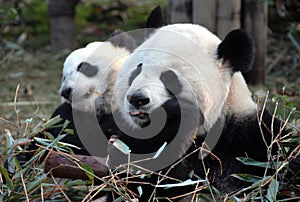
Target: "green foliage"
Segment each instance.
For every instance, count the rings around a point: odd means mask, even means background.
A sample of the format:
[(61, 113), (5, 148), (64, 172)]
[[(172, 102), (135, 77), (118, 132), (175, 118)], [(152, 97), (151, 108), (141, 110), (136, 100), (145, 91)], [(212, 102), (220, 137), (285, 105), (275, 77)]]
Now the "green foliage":
[[(147, 16), (154, 7), (158, 5), (166, 6), (167, 2), (166, 0), (143, 1), (135, 0), (119, 0), (115, 1), (109, 0), (98, 1), (93, 0), (89, 1), (81, 1), (77, 4), (76, 9), (75, 21), (76, 25), (76, 37), (80, 47), (92, 41), (106, 40), (111, 37), (111, 33), (116, 29), (122, 29), (126, 31), (139, 28), (144, 28)], [(43, 0), (15, 0), (11, 1), (4, 1), (0, 8), (0, 36), (6, 41), (10, 41), (15, 42), (24, 32), (27, 37), (23, 45), (27, 48), (34, 49), (44, 47), (50, 44), (50, 36), (49, 17), (47, 7), (47, 1)]]
[(46, 0), (31, 0), (27, 5), (26, 9), (23, 10), (23, 14), (22, 15), (25, 20), (28, 21), (28, 32), (34, 35), (41, 34), (48, 34), (49, 36), (49, 19)]
[[(32, 157), (25, 163), (21, 163), (16, 156), (21, 152), (25, 152), (27, 151), (19, 146), (22, 145), (27, 141), (14, 140), (9, 130), (6, 130), (7, 149), (1, 153), (2, 160), (7, 162), (7, 167), (0, 165), (0, 172), (3, 177), (4, 183), (0, 183), (1, 201), (26, 201), (26, 199), (40, 201), (42, 196), (49, 200), (55, 199), (56, 200), (65, 200), (67, 195), (72, 200), (81, 200), (86, 196), (88, 188), (87, 182), (79, 180), (68, 181), (62, 181), (60, 185), (67, 187), (64, 191), (64, 193), (57, 187), (55, 179), (48, 176), (44, 171), (44, 162), (39, 159), (43, 159), (46, 152), (51, 149), (58, 151), (63, 151), (69, 153), (72, 149), (63, 149), (67, 147), (59, 141), (66, 136), (62, 128), (62, 134), (55, 138), (50, 134), (46, 134), (48, 139), (39, 138), (35, 138), (35, 140), (40, 147), (36, 151)], [(24, 132), (25, 137), (36, 135), (38, 133), (42, 133), (48, 128), (57, 127), (57, 123), (61, 120), (58, 116), (46, 122), (40, 122), (27, 128)], [(82, 166), (92, 181), (93, 175), (93, 171), (86, 165), (82, 165)], [(62, 125), (66, 127), (67, 123)], [(31, 132), (35, 130), (35, 133)]]
[[(8, 40), (15, 41), (22, 33), (26, 33), (27, 38), (25, 45), (32, 45), (31, 41), (38, 40), (38, 46), (49, 44), (50, 40), (49, 25), (49, 19), (47, 11), (47, 6), (46, 1), (42, 0), (21, 0), (19, 1), (4, 1), (0, 9), (0, 34), (1, 38)], [(40, 37), (36, 38), (37, 34)]]
[(273, 179), (269, 185), (269, 187), (267, 191), (267, 197), (266, 195), (267, 200), (271, 202), (276, 201), (278, 191), (279, 187), (279, 182), (275, 179)]
[(121, 29), (127, 31), (140, 28), (144, 28), (147, 17), (151, 11), (155, 6), (160, 5), (165, 8), (168, 1), (164, 0), (145, 1), (133, 0), (118, 0), (114, 1), (108, 0), (104, 0), (100, 2), (98, 1), (89, 1), (83, 2), (77, 5), (76, 11), (77, 38), (81, 44), (85, 44), (93, 40), (106, 40), (111, 37), (111, 33), (116, 29)]
[(94, 178), (94, 173), (91, 167), (86, 164), (83, 163), (82, 166), (83, 170), (84, 168), (85, 173), (91, 181), (92, 183), (93, 184), (94, 184), (95, 176)]
[[(36, 117), (30, 117), (20, 123), (29, 125), (25, 130), (14, 131), (14, 133), (20, 133), (24, 134), (22, 138), (14, 139), (12, 134), (6, 129), (6, 145), (7, 149), (1, 153), (1, 159), (8, 162), (8, 167), (0, 166), (0, 171), (2, 175), (2, 179), (5, 179), (5, 183), (0, 185), (1, 197), (1, 201), (25, 201), (27, 196), (31, 200), (41, 200), (41, 195), (48, 200), (83, 200), (87, 195), (92, 197), (92, 190), (97, 192), (108, 191), (112, 189), (123, 195), (115, 200), (120, 201), (124, 198), (130, 198), (124, 184), (123, 183), (127, 181), (123, 179), (118, 179), (118, 172), (111, 172), (111, 178), (105, 178), (99, 179), (87, 164), (77, 165), (85, 172), (89, 179), (88, 181), (74, 180), (60, 181), (61, 189), (57, 187), (55, 179), (50, 175), (46, 175), (44, 171), (44, 162), (40, 160), (48, 150), (53, 149), (60, 152), (72, 153), (72, 146), (59, 141), (70, 131), (63, 129), (60, 135), (56, 138), (43, 130), (60, 126), (67, 127), (68, 121), (58, 125), (56, 124), (62, 119), (55, 117), (46, 121), (39, 121), (34, 125)], [(240, 158), (236, 158), (243, 164), (250, 166), (262, 168), (266, 170), (270, 168), (277, 171), (270, 175), (266, 173), (264, 176), (256, 176), (245, 173), (238, 173), (232, 175), (239, 179), (250, 183), (249, 187), (244, 188), (228, 196), (227, 201), (251, 201), (262, 200), (275, 201), (280, 198), (283, 199), (287, 197), (282, 195), (281, 191), (287, 187), (293, 190), (296, 186), (293, 182), (286, 180), (283, 174), (288, 173), (288, 166), (290, 159), (296, 156), (297, 152), (297, 146), (300, 138), (291, 133), (283, 138), (273, 140), (282, 146), (280, 152), (275, 155), (271, 155), (268, 151), (268, 162), (260, 162), (246, 157)], [(219, 191), (210, 184), (206, 179), (201, 179), (190, 172), (189, 177), (195, 177), (199, 180), (194, 181), (190, 180), (183, 181), (178, 181), (178, 183), (161, 185), (157, 182), (157, 187), (163, 187), (171, 189), (177, 186), (198, 185), (204, 188), (197, 194), (197, 198), (207, 201), (214, 201), (219, 199), (223, 199)], [(40, 147), (29, 161), (25, 163), (20, 163), (16, 157), (17, 153), (26, 151), (19, 146), (29, 142), (30, 138), (39, 132), (43, 132), (47, 138), (33, 138)], [(282, 98), (277, 96), (272, 100), (278, 103), (279, 108), (286, 106), (284, 104), (289, 98), (285, 96)], [(106, 183), (97, 187), (93, 184), (96, 178)], [(128, 153), (129, 149), (123, 144), (120, 148)], [(139, 187), (137, 191), (142, 196), (143, 190)], [(297, 176), (291, 176), (288, 178), (297, 178)], [(145, 177), (152, 177), (150, 175)]]

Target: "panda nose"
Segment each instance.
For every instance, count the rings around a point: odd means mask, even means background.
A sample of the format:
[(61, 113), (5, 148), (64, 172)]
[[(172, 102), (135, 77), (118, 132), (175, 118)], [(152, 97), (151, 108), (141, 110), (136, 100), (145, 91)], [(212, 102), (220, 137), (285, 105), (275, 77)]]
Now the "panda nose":
[(127, 95), (127, 101), (131, 104), (136, 107), (140, 107), (146, 105), (150, 102), (150, 99), (149, 98), (144, 96), (143, 94), (139, 93), (135, 93), (132, 95)]
[(61, 97), (62, 95), (65, 99), (70, 100), (72, 91), (72, 88), (66, 88), (61, 91)]

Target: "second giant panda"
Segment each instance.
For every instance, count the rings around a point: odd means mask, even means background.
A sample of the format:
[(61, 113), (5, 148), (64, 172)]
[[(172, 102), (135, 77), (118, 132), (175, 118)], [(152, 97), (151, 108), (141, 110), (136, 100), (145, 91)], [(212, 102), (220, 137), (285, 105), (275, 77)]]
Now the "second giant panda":
[[(114, 83), (120, 67), (130, 54), (129, 50), (125, 47), (121, 47), (114, 43), (108, 42), (95, 42), (89, 43), (86, 47), (78, 49), (69, 54), (65, 60), (63, 70), (62, 82), (60, 90), (62, 98), (62, 104), (57, 107), (51, 117), (52, 118), (59, 116), (62, 120), (55, 125), (62, 125), (58, 128), (57, 126), (47, 129), (47, 132), (56, 137), (60, 134), (64, 134), (62, 126), (66, 120), (70, 122), (66, 128), (74, 131), (74, 134), (68, 134), (60, 141), (77, 146), (73, 150), (74, 154), (90, 155), (90, 153), (83, 143), (84, 139), (88, 143), (93, 141), (93, 138), (100, 134), (87, 134), (92, 130), (94, 125), (98, 126), (98, 121), (106, 120), (102, 127), (105, 134), (109, 134), (110, 127), (111, 99)], [(17, 157), (21, 161), (26, 161), (31, 158), (33, 151), (37, 149), (35, 141), (26, 146), (27, 152), (23, 152)], [(104, 149), (94, 152), (97, 148), (92, 145), (89, 145), (93, 154), (102, 156), (106, 154), (106, 150)], [(45, 136), (42, 131), (36, 136), (43, 137)], [(77, 126), (75, 122), (76, 116), (80, 121)], [(122, 37), (125, 35), (119, 35), (118, 37)], [(88, 138), (92, 140), (88, 142)], [(77, 130), (79, 126), (80, 131)]]
[[(64, 121), (67, 120), (71, 121), (67, 128), (73, 129), (75, 134), (73, 135), (68, 135), (61, 141), (69, 143), (81, 148), (80, 150), (74, 149), (76, 154), (89, 155), (78, 135), (78, 131), (74, 122), (74, 115), (79, 116), (82, 121), (78, 124), (82, 128), (81, 133), (86, 128), (90, 128), (98, 122), (91, 122), (89, 126), (89, 120), (96, 116), (99, 123), (103, 119), (109, 119), (109, 115), (111, 112), (111, 99), (114, 83), (119, 70), (121, 66), (131, 52), (125, 47), (121, 47), (108, 41), (104, 42), (95, 42), (89, 43), (86, 47), (75, 50), (67, 57), (64, 63), (62, 81), (60, 91), (63, 103), (56, 109), (52, 116), (53, 117), (59, 115)], [(54, 136), (59, 133), (60, 128), (56, 128), (51, 131)], [(81, 139), (84, 138), (85, 134), (81, 134)], [(120, 34), (118, 37), (123, 37)], [(103, 132), (108, 133), (108, 131)]]
[[(162, 188), (167, 184), (174, 184), (190, 179), (195, 181), (206, 178), (223, 194), (227, 194), (245, 187), (248, 183), (235, 178), (230, 174), (239, 173), (248, 173), (256, 175), (263, 175), (262, 170), (243, 165), (235, 157), (249, 157), (259, 161), (267, 161), (267, 151), (273, 135), (278, 135), (281, 131), (281, 122), (268, 112), (259, 110), (252, 98), (241, 72), (246, 72), (252, 67), (254, 56), (254, 43), (245, 31), (235, 30), (229, 33), (223, 41), (202, 26), (190, 24), (174, 24), (160, 28), (132, 53), (123, 65), (116, 80), (115, 89), (113, 96), (116, 107), (115, 116), (123, 133), (119, 133), (113, 140), (117, 138), (125, 143), (131, 151), (130, 158), (114, 147), (118, 143), (109, 145), (109, 158), (110, 164), (113, 168), (126, 163), (130, 160), (140, 162), (144, 156), (149, 158), (151, 164), (144, 164), (152, 173), (151, 177), (144, 177), (144, 180), (134, 178), (132, 184), (129, 177), (126, 181), (126, 185), (133, 192), (127, 192), (127, 198), (137, 198), (141, 201), (147, 201), (154, 198), (169, 201), (179, 201), (180, 195), (193, 192), (198, 184), (174, 187)], [(125, 172), (139, 173), (143, 169), (135, 166), (133, 162)], [(201, 147), (207, 150), (211, 149), (211, 153), (202, 154)], [(208, 143), (210, 148), (204, 146), (204, 141)], [(154, 154), (160, 149), (158, 157)], [(259, 116), (263, 124), (259, 125)], [(160, 167), (164, 163), (169, 166)], [(122, 128), (125, 124), (129, 127)], [(187, 199), (181, 201), (191, 201)]]

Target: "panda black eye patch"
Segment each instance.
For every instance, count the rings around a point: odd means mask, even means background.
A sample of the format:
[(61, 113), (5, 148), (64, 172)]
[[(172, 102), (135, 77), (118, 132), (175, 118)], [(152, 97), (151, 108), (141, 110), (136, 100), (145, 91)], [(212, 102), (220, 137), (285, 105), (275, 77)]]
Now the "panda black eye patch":
[(140, 63), (135, 70), (133, 70), (129, 78), (129, 82), (128, 80), (129, 84), (130, 87), (132, 83), (135, 78), (141, 73), (142, 67), (142, 63)]
[(179, 80), (178, 77), (174, 71), (170, 70), (167, 71), (162, 73), (160, 77), (160, 79), (164, 85), (167, 90), (168, 90), (170, 94), (174, 95), (179, 94), (182, 90), (182, 85)]
[(77, 67), (77, 71), (78, 71), (82, 73), (88, 77), (92, 77), (96, 75), (98, 71), (98, 70), (97, 66), (91, 65), (91, 64), (87, 62), (84, 62), (80, 63)]

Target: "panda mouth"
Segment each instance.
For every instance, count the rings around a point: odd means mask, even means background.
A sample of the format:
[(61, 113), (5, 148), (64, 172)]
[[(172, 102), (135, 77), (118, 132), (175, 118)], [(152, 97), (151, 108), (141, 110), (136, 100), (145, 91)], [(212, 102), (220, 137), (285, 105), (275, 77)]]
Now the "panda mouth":
[(129, 114), (132, 118), (134, 122), (138, 125), (143, 128), (143, 127), (147, 127), (151, 122), (150, 118), (149, 117), (149, 113), (145, 112), (146, 111), (135, 109), (131, 109), (133, 110), (129, 111)]

